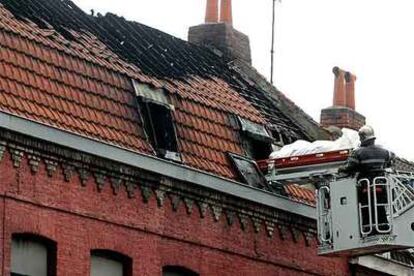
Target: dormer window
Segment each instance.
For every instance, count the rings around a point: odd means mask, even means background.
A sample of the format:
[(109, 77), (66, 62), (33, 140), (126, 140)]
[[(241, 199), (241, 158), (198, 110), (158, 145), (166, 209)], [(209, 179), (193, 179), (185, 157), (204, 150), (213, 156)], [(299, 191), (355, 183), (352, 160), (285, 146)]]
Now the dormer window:
[(176, 131), (174, 127), (172, 113), (174, 110), (174, 106), (170, 104), (167, 95), (163, 89), (154, 89), (147, 85), (138, 83), (133, 79), (133, 83), (144, 125), (144, 128), (150, 142), (160, 157), (179, 162), (181, 162), (181, 157), (178, 151)]
[(240, 117), (237, 117), (241, 128), (242, 134), (242, 142), (245, 150), (248, 156), (253, 159), (258, 160), (267, 159), (272, 151), (271, 142), (272, 144), (272, 138), (267, 131), (264, 126), (261, 125)]

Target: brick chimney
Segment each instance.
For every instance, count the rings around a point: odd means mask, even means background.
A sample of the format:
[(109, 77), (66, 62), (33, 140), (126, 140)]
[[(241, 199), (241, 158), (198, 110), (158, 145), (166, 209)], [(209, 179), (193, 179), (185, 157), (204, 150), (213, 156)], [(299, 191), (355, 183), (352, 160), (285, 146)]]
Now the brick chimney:
[(333, 72), (335, 77), (333, 106), (322, 110), (321, 115), (321, 126), (326, 127), (335, 126), (341, 128), (348, 128), (357, 130), (365, 124), (366, 118), (355, 110), (355, 86), (356, 76), (337, 67), (333, 67)]
[(220, 17), (218, 20), (218, 0), (207, 0), (207, 6), (205, 23), (197, 26), (190, 27), (188, 35), (188, 41), (195, 44), (208, 47), (212, 49), (217, 53), (225, 56), (231, 59), (235, 59), (243, 61), (251, 65), (251, 55), (249, 37), (233, 28), (232, 7), (232, 0), (221, 0), (220, 11)]

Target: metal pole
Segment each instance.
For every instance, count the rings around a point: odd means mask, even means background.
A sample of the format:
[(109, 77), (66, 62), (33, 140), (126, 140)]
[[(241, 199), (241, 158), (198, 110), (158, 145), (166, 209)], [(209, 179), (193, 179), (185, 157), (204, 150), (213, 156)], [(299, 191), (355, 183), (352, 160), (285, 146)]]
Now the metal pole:
[(270, 80), (271, 78), (271, 84), (273, 84), (274, 66), (274, 51), (275, 33), (275, 12), (276, 0), (273, 0), (272, 23), (272, 34), (271, 51), (271, 75)]

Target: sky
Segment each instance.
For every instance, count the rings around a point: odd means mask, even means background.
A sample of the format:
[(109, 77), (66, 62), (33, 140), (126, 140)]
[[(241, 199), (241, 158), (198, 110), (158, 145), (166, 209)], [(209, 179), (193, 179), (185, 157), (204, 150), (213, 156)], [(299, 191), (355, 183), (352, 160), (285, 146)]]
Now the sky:
[[(367, 123), (374, 127), (379, 143), (404, 158), (414, 161), (414, 129), (411, 125), (411, 121), (414, 117), (414, 66), (414, 17), (411, 13), (414, 9), (414, 0), (283, 0), (276, 4), (276, 28), (274, 84), (278, 88), (319, 123), (320, 110), (332, 105), (334, 77), (331, 69), (336, 66), (351, 72), (357, 76), (356, 89), (356, 110), (367, 118)], [(88, 13), (92, 9), (103, 14), (109, 11), (123, 16), (128, 19), (156, 28), (182, 39), (187, 39), (188, 27), (203, 23), (205, 12), (205, 0), (73, 0)], [(270, 63), (272, 0), (233, 0), (233, 15), (234, 27), (250, 37), (252, 51), (253, 65), (270, 80)]]

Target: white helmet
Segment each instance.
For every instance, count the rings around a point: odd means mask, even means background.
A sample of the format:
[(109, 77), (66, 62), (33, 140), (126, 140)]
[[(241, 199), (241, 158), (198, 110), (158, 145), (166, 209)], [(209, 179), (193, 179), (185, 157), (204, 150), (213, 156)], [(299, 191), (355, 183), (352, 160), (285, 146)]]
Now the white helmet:
[(358, 133), (360, 138), (361, 143), (372, 139), (376, 139), (375, 135), (374, 130), (371, 126), (366, 125), (360, 128)]

